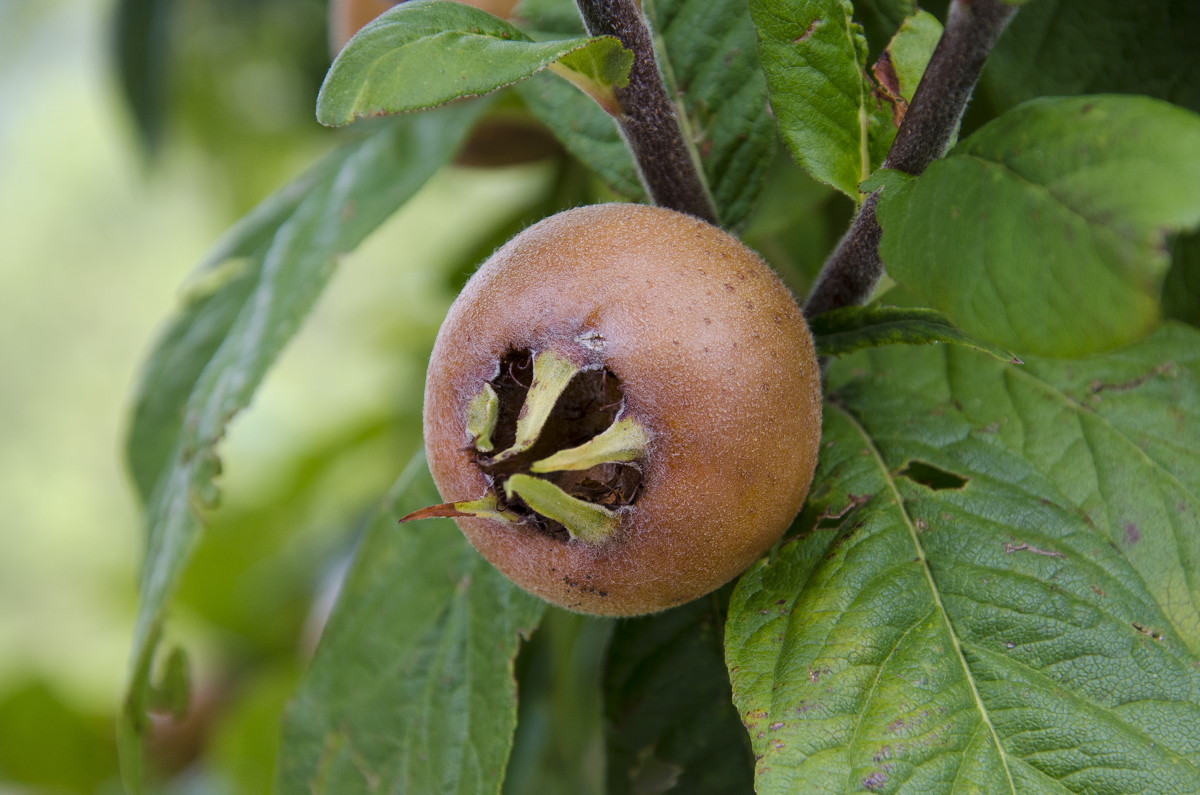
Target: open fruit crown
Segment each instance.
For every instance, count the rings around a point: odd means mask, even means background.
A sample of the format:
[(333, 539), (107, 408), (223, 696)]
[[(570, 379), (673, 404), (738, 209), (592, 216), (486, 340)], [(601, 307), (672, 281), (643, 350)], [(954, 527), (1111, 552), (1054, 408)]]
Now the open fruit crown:
[(424, 429), (430, 471), (446, 503), (418, 511), (404, 518), (452, 517), (475, 547), (520, 587), (570, 609), (607, 614), (649, 613), (701, 596), (735, 577), (779, 539), (803, 503), (813, 472), (820, 432), (820, 381), (810, 334), (791, 293), (757, 256), (729, 234), (689, 215), (645, 205), (609, 204), (569, 210), (535, 224), (501, 247), (472, 277), (447, 315), (432, 354), (426, 383)]
[[(640, 461), (650, 441), (650, 431), (635, 418), (621, 416), (624, 405), (619, 378), (601, 365), (576, 363), (570, 357), (548, 350), (538, 353), (515, 351), (498, 363), (498, 372), (470, 401), (465, 422), (474, 461), (493, 483), (490, 492), (481, 498), (429, 507), (405, 516), (404, 521), (432, 517), (481, 517), (512, 524), (527, 523), (548, 534), (561, 534), (593, 544), (605, 541), (617, 530), (618, 513), (635, 502), (641, 483)], [(604, 341), (594, 337), (588, 343), (601, 347)]]

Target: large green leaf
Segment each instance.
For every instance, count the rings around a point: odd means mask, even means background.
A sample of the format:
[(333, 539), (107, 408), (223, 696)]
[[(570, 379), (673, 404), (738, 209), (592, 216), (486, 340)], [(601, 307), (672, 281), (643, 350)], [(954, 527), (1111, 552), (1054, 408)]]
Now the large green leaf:
[(686, 128), (697, 150), (723, 226), (730, 227), (742, 224), (759, 195), (776, 146), (775, 126), (767, 103), (767, 85), (758, 62), (755, 27), (746, 0), (656, 0), (645, 3), (664, 52), (665, 70), (681, 95), (686, 118)]
[(818, 473), (796, 537), (741, 579), (731, 603), (725, 638), (736, 702), (751, 733), (758, 761), (758, 792), (1085, 793), (1196, 792), (1200, 785), (1200, 331), (1171, 325), (1135, 347), (1084, 361), (1035, 360), (1017, 368), (960, 347), (880, 349), (833, 366)]
[(608, 791), (611, 795), (676, 792), (691, 795), (732, 795), (753, 790), (753, 760), (744, 730), (731, 703), (729, 679), (722, 658), (723, 599), (715, 595), (655, 616), (634, 619), (617, 624), (608, 655), (605, 682), (608, 729)]
[(1158, 323), (1160, 286), (1167, 267), (1166, 234), (1200, 224), (1200, 117), (1159, 100), (1130, 96), (1096, 96), (1037, 100), (1018, 107), (977, 131), (914, 181), (882, 193), (877, 210), (883, 234), (880, 252), (889, 274), (968, 332), (1023, 353), (1071, 356), (1111, 348), (1144, 336)]
[(477, 554), (449, 520), (431, 520), (415, 525), (398, 525), (399, 516), (440, 499), (420, 457), (400, 477), (386, 505), (367, 529), (312, 664), (286, 716), (279, 790), (284, 793), (354, 793), (358, 792), (479, 793), (500, 791), (516, 721), (516, 687), (512, 666), (521, 637), (531, 634), (546, 604), (520, 590)]
[(889, 113), (882, 110), (873, 95), (867, 72), (868, 47), (860, 26), (852, 20), (853, 8), (849, 0), (750, 0), (750, 9), (759, 34), (758, 52), (770, 91), (770, 104), (778, 121), (781, 137), (798, 163), (820, 181), (833, 186), (858, 202), (860, 196), (858, 185), (881, 163), (895, 132)]
[(510, 23), (465, 4), (440, 0), (410, 0), (387, 11), (360, 31), (340, 53), (331, 68), (318, 96), (317, 113), (323, 124), (344, 125), (359, 117), (398, 113), (435, 107), (461, 97), (482, 95), (523, 80), (554, 65), (574, 81), (602, 90), (626, 83), (633, 56), (613, 37), (582, 37), (536, 42)]
[(373, 134), (328, 156), (306, 175), (268, 199), (220, 242), (200, 271), (182, 309), (172, 321), (148, 361), (137, 392), (127, 448), (130, 469), (146, 508), (147, 546), (139, 590), (139, 607), (133, 642), (133, 666), (122, 725), (123, 753), (130, 787), (138, 787), (140, 744), (155, 649), (169, 598), (190, 555), (200, 528), (195, 509), (216, 502), (214, 479), (220, 468), (215, 449), (231, 418), (248, 404), (270, 365), (297, 330), (332, 273), (336, 256), (353, 248), (408, 199), (450, 158), (483, 106), (476, 104), (384, 123)]
[(1200, 5), (1190, 0), (1036, 0), (1020, 10), (990, 56), (981, 86), (1004, 108), (1038, 96), (1098, 93), (1135, 93), (1163, 99), (1200, 112), (1200, 50), (1195, 43), (1200, 31)]

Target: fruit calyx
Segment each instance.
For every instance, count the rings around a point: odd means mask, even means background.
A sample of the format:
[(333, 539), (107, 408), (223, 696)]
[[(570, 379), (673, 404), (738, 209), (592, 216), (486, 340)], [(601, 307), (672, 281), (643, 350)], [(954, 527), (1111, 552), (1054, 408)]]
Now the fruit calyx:
[(471, 459), (491, 485), (488, 492), (480, 498), (429, 507), (410, 514), (400, 521), (437, 517), (475, 517), (531, 526), (551, 536), (594, 544), (604, 543), (619, 529), (621, 512), (631, 510), (642, 489), (642, 461), (650, 443), (650, 432), (634, 418), (624, 416), (625, 400), (620, 379), (600, 364), (578, 364), (573, 358), (551, 350), (510, 352), (499, 360), (496, 373), (468, 403), (465, 420)]

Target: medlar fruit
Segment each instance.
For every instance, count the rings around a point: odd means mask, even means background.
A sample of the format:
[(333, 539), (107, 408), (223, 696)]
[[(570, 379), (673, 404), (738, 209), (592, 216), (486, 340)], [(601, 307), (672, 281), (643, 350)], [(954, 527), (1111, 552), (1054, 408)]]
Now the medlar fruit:
[(633, 615), (659, 611), (704, 595), (741, 573), (784, 533), (806, 496), (816, 462), (821, 423), (820, 377), (810, 334), (792, 295), (759, 257), (730, 235), (700, 220), (664, 209), (626, 203), (577, 208), (541, 221), (505, 244), (475, 273), (447, 315), (432, 352), (425, 393), (424, 430), (429, 468), (446, 504), (418, 511), (405, 519), (452, 515), (473, 546), (520, 587), (567, 609), (595, 614)]

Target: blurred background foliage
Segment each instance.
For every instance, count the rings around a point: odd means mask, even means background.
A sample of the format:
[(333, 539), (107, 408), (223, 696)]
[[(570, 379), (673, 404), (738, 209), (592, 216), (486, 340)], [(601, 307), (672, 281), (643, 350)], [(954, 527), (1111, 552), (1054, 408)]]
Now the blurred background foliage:
[[(0, 792), (120, 792), (112, 724), (124, 678), (142, 544), (140, 517), (118, 453), (128, 420), (127, 400), (142, 360), (196, 263), (232, 221), (354, 131), (326, 131), (312, 120), (316, 92), (329, 60), (323, 0), (19, 0), (0, 4), (0, 362), (0, 502), (6, 510), (0, 586)], [(149, 756), (162, 792), (266, 792), (271, 787), (281, 714), (310, 652), (339, 574), (371, 509), (420, 444), (419, 421), (425, 357), (445, 309), (474, 266), (510, 234), (561, 204), (592, 200), (606, 191), (576, 166), (553, 159), (514, 168), (447, 170), (343, 263), (318, 307), (223, 445), (222, 505), (213, 514), (173, 607), (170, 633), (190, 650), (192, 711), (183, 722), (159, 716)], [(528, 684), (509, 790), (603, 780), (598, 666), (611, 626), (561, 614), (529, 645), (517, 668)], [(781, 266), (812, 271), (850, 207), (812, 214), (829, 196), (782, 159), (778, 194), (805, 197), (799, 226), (795, 202), (778, 202), (748, 230)], [(555, 713), (594, 715), (565, 734), (553, 730)]]
[[(312, 118), (317, 89), (329, 61), (324, 0), (3, 0), (0, 4), (0, 459), (0, 503), (5, 511), (0, 559), (0, 793), (120, 793), (112, 726), (126, 667), (142, 541), (140, 518), (120, 457), (130, 392), (140, 364), (196, 262), (233, 221), (350, 134), (321, 128)], [(558, 156), (513, 168), (450, 168), (345, 260), (316, 310), (222, 446), (222, 506), (214, 511), (173, 606), (169, 633), (189, 649), (193, 709), (184, 721), (158, 717), (149, 756), (161, 793), (266, 792), (271, 786), (282, 711), (311, 651), (343, 566), (371, 509), (420, 445), (420, 405), (426, 356), (442, 315), (470, 271), (504, 238), (557, 207), (612, 196), (578, 166)], [(604, 768), (600, 658), (613, 633), (613, 624), (554, 612), (522, 653), (517, 666), (524, 694), (508, 791), (563, 791), (569, 781), (602, 786)], [(851, 202), (806, 178), (781, 151), (744, 235), (801, 295), (851, 215)], [(1025, 53), (1002, 47), (966, 127), (1012, 103)], [(881, 50), (893, 3), (861, 3), (873, 52)], [(1086, 89), (1121, 89), (1089, 72)], [(1034, 3), (1024, 25), (1050, 24)], [(616, 638), (636, 643), (634, 624)]]
[[(19, 0), (0, 4), (0, 357), (0, 502), (5, 508), (0, 583), (0, 793), (121, 792), (112, 727), (126, 668), (142, 539), (140, 518), (119, 453), (128, 418), (127, 401), (140, 364), (194, 264), (235, 219), (343, 138), (313, 121), (316, 90), (329, 61), (322, 0), (177, 0), (116, 6), (108, 0)], [(270, 787), (281, 712), (315, 638), (330, 588), (364, 518), (420, 444), (419, 418), (425, 359), (441, 317), (472, 264), (548, 192), (558, 173), (553, 162), (497, 170), (449, 169), (351, 257), (253, 404), (236, 422), (223, 449), (223, 497), (174, 604), (171, 630), (191, 651), (193, 712), (181, 723), (160, 717), (150, 753), (163, 792), (264, 792)], [(162, 49), (140, 53), (162, 94), (130, 104), (122, 88), (121, 30), (156, 13), (152, 38)]]

